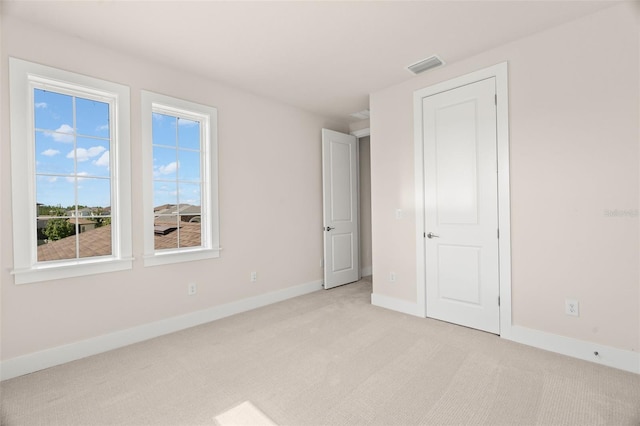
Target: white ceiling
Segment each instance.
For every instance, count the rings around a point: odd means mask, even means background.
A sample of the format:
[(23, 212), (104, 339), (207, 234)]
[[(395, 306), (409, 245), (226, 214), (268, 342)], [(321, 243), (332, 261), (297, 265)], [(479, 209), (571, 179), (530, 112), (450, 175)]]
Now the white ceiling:
[(614, 5), (617, 1), (483, 1), (293, 1), (289, 2), (203, 1), (23, 1), (3, 1), (1, 13), (15, 16), (97, 44), (133, 54), (168, 66), (182, 68), (223, 83), (344, 121), (355, 121), (348, 114), (368, 108), (368, 93), (414, 78), (404, 67), (435, 53), (449, 64), (491, 48)]

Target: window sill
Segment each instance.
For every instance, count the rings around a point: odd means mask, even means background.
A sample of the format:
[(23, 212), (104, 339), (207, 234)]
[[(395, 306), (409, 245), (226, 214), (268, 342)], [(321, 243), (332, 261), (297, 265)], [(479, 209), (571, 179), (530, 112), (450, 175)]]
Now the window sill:
[(222, 248), (207, 249), (197, 248), (199, 249), (180, 251), (168, 251), (144, 256), (144, 266), (147, 267), (193, 261), (216, 258), (220, 257), (220, 252)]
[(48, 265), (40, 265), (25, 269), (15, 269), (11, 272), (14, 276), (15, 284), (24, 284), (61, 279), (105, 273), (132, 269), (132, 264), (133, 258), (119, 259), (108, 258), (97, 260), (68, 262)]

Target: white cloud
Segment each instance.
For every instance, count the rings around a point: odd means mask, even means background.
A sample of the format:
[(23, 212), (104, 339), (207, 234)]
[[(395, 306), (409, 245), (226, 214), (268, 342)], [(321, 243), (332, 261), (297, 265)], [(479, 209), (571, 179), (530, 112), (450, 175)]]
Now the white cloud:
[(162, 175), (166, 175), (170, 174), (175, 173), (179, 165), (179, 162), (172, 162), (164, 166), (156, 166), (155, 175), (157, 176)]
[(47, 107), (47, 103), (45, 102), (39, 102), (35, 104), (35, 108), (41, 108), (46, 109)]
[[(99, 155), (105, 151), (105, 148), (102, 146), (95, 146), (88, 149), (82, 148), (77, 148), (75, 151), (75, 156), (78, 162), (83, 162), (88, 160)], [(74, 152), (72, 149), (66, 156), (66, 158), (73, 159), (74, 157)]]
[[(80, 172), (76, 174), (78, 182), (84, 180), (84, 176), (88, 176), (88, 172)], [(69, 182), (74, 182), (76, 178), (72, 177), (66, 177), (66, 180)]]
[(96, 131), (104, 131), (109, 130), (109, 124), (103, 124), (105, 125), (98, 126), (96, 129)]
[(107, 150), (96, 160), (92, 161), (94, 165), (109, 168), (109, 151)]
[(51, 183), (56, 182), (58, 178), (54, 176), (50, 176), (52, 177), (48, 177), (47, 181)]
[(73, 128), (67, 124), (63, 124), (53, 132), (49, 131), (45, 133), (47, 136), (51, 136), (56, 142), (68, 143), (73, 142), (74, 138), (73, 134), (74, 132)]
[(59, 150), (52, 149), (48, 149), (44, 151), (40, 154), (42, 155), (50, 157), (51, 157), (61, 153), (60, 152)]

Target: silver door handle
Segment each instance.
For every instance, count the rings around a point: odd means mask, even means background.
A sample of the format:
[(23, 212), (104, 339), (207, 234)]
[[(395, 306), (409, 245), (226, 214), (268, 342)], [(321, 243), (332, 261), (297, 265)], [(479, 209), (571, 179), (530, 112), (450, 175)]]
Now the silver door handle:
[(330, 231), (336, 228), (334, 227), (327, 226), (325, 229), (326, 231)]
[(430, 232), (426, 235), (429, 239), (434, 238), (439, 238), (439, 236), (435, 234), (434, 234), (431, 232)]

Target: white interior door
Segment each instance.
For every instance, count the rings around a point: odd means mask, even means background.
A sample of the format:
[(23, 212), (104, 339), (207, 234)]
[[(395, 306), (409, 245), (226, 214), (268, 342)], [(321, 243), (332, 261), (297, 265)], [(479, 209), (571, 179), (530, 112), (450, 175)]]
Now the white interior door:
[(499, 269), (498, 246), (497, 147), (496, 131), (495, 78), (491, 78), (423, 98), (423, 123), (425, 210), (426, 316), (494, 333), (499, 334)]
[(360, 278), (359, 273), (359, 249), (358, 194), (357, 142), (354, 136), (323, 129), (322, 134), (323, 182), (324, 258), (324, 285), (325, 289), (356, 281)]

